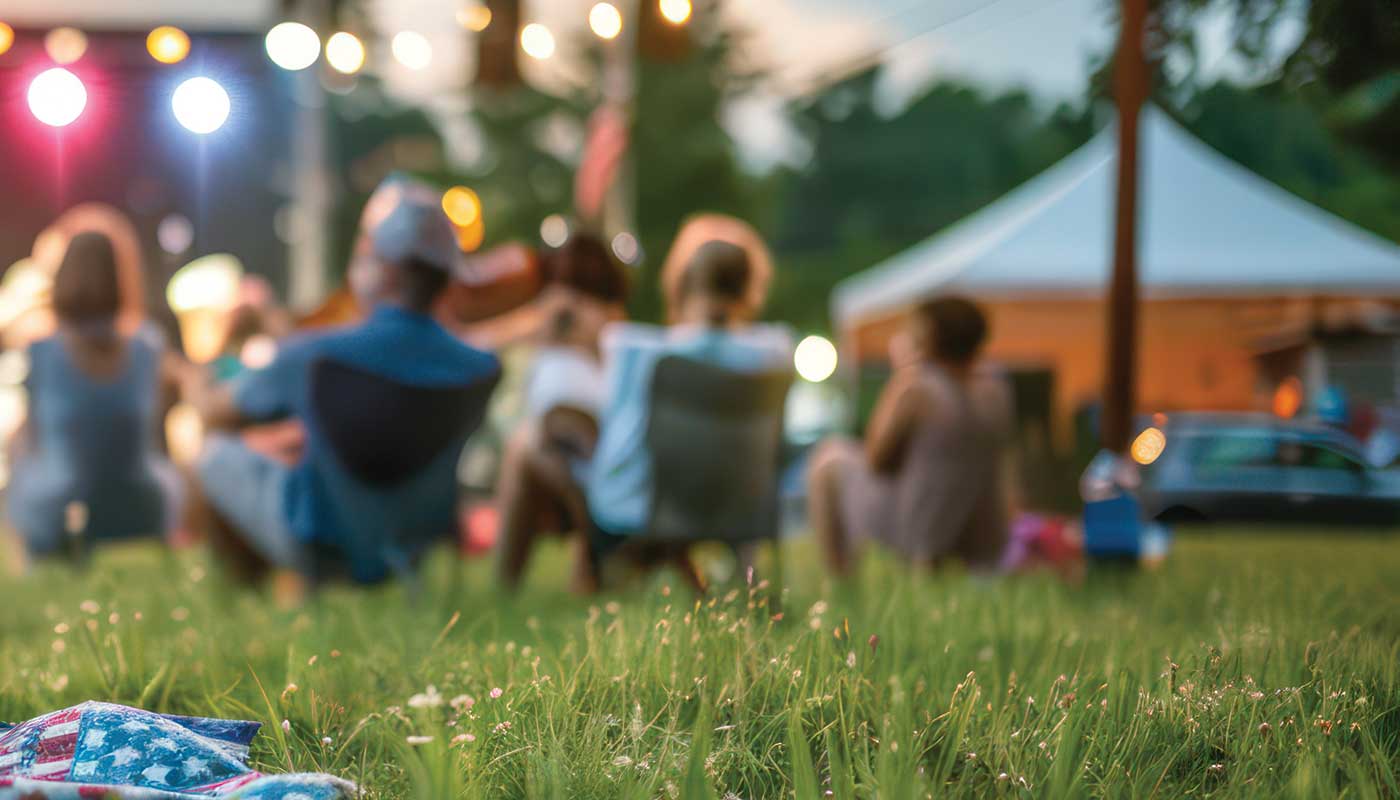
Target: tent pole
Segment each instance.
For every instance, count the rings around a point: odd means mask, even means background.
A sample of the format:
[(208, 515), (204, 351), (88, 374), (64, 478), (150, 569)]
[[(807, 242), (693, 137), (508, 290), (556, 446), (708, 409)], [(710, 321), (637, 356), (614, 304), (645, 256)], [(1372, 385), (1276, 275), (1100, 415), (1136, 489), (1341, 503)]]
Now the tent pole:
[(1118, 113), (1119, 150), (1113, 272), (1107, 307), (1107, 365), (1103, 395), (1102, 444), (1108, 450), (1125, 454), (1129, 444), (1135, 407), (1136, 363), (1139, 306), (1136, 255), (1138, 191), (1139, 112), (1150, 91), (1144, 47), (1148, 0), (1123, 0), (1120, 40), (1115, 67), (1115, 85)]

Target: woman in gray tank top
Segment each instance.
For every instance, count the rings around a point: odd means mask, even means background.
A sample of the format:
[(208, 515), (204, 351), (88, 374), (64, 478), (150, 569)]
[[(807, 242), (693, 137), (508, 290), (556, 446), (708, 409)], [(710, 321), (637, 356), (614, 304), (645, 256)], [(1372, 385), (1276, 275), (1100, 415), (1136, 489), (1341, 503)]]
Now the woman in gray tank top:
[(932, 565), (947, 557), (961, 558), (972, 568), (990, 568), (997, 563), (1007, 537), (1007, 512), (1003, 476), (1012, 409), (1008, 390), (998, 375), (977, 365), (977, 358), (988, 331), (984, 315), (973, 303), (959, 298), (941, 298), (922, 304), (912, 316), (904, 352), (895, 354), (896, 371), (878, 401), (863, 443), (838, 438), (824, 443), (814, 456), (809, 481), (809, 516), (830, 567), (839, 574), (848, 571), (861, 544), (876, 540), (911, 562)]
[(73, 236), (53, 283), (53, 308), (58, 324), (57, 333), (29, 346), (28, 418), (12, 443), (13, 474), (6, 502), (9, 519), (26, 551), (39, 555), (65, 550), (77, 554), (93, 541), (166, 534), (175, 523), (179, 479), (158, 448), (161, 382), (176, 369), (165, 356), (158, 334), (148, 327), (129, 337), (118, 332), (117, 315), (122, 303), (113, 243), (103, 233), (87, 232)]

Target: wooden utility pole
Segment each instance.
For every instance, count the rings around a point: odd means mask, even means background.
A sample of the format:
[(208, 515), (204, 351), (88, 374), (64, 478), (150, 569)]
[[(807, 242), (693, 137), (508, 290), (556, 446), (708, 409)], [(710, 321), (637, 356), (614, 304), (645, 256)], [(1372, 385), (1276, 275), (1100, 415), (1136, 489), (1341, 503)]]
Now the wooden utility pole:
[(1144, 49), (1147, 15), (1147, 0), (1122, 0), (1122, 24), (1115, 66), (1115, 94), (1117, 103), (1119, 150), (1113, 272), (1107, 307), (1107, 367), (1103, 393), (1102, 446), (1117, 453), (1125, 453), (1130, 443), (1136, 396), (1136, 359), (1139, 310), (1136, 243), (1138, 202), (1139, 111), (1149, 95), (1150, 83)]
[(520, 0), (487, 0), (485, 6), (490, 12), (489, 21), (478, 37), (476, 84), (494, 89), (513, 89), (521, 84), (522, 80), (517, 58), (519, 32), (521, 25)]

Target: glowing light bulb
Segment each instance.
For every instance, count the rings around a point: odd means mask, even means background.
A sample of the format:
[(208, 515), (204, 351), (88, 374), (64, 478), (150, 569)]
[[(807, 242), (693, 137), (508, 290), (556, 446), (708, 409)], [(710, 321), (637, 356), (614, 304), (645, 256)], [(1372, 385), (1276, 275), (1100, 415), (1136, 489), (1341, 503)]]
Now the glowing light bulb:
[(45, 36), (44, 43), (45, 51), (54, 62), (61, 65), (71, 64), (82, 58), (88, 48), (88, 41), (86, 35), (80, 30), (70, 27), (60, 27), (52, 30)]
[(366, 51), (364, 45), (359, 38), (348, 32), (342, 31), (334, 34), (327, 40), (325, 48), (326, 59), (330, 66), (338, 72), (349, 75), (358, 72), (364, 65), (366, 58)]
[(0, 55), (2, 55), (10, 49), (13, 45), (15, 36), (13, 28), (6, 23), (0, 22)]
[(165, 64), (177, 64), (188, 56), (191, 45), (188, 35), (181, 29), (171, 26), (161, 26), (152, 30), (148, 35), (146, 42), (148, 52), (155, 61)]
[(172, 97), (172, 109), (177, 120), (187, 129), (197, 134), (209, 134), (221, 128), (230, 114), (231, 102), (226, 90), (214, 80), (202, 76), (189, 79), (178, 86)]
[(442, 199), (442, 206), (445, 213), (454, 224), (460, 226), (470, 226), (480, 218), (481, 208), (480, 200), (477, 194), (469, 188), (464, 186), (454, 186), (445, 192)]
[(459, 10), (456, 15), (457, 22), (464, 28), (479, 33), (485, 30), (491, 24), (492, 16), (491, 8), (481, 5), (471, 5)]
[(805, 338), (799, 343), (794, 353), (794, 365), (800, 377), (812, 383), (819, 383), (828, 379), (835, 372), (838, 362), (838, 352), (831, 341), (821, 336), (813, 335)]
[(269, 57), (277, 66), (290, 71), (298, 71), (313, 65), (319, 56), (321, 45), (319, 37), (314, 30), (303, 24), (295, 22), (283, 22), (273, 27), (265, 36), (265, 47)]
[(608, 2), (599, 2), (592, 7), (589, 14), (589, 24), (593, 33), (602, 39), (609, 40), (616, 38), (621, 32), (623, 25), (623, 19), (617, 7)]
[(1130, 449), (1130, 454), (1134, 461), (1141, 465), (1150, 465), (1158, 459), (1166, 447), (1166, 436), (1161, 430), (1155, 427), (1149, 427), (1142, 431), (1133, 442)]
[(692, 13), (692, 5), (691, 0), (659, 0), (659, 9), (664, 19), (675, 25), (681, 25), (688, 21)]
[(87, 104), (87, 91), (81, 80), (69, 70), (56, 67), (40, 73), (31, 83), (27, 95), (28, 103), (32, 113), (40, 122), (53, 127), (64, 127), (74, 122), (81, 115)]
[(527, 55), (538, 60), (546, 60), (552, 57), (556, 49), (555, 38), (547, 26), (537, 23), (532, 23), (527, 25), (521, 30), (520, 37), (521, 46)]
[(391, 43), (391, 50), (396, 60), (406, 68), (416, 71), (424, 69), (431, 63), (433, 53), (431, 44), (423, 34), (413, 31), (402, 31), (394, 36)]

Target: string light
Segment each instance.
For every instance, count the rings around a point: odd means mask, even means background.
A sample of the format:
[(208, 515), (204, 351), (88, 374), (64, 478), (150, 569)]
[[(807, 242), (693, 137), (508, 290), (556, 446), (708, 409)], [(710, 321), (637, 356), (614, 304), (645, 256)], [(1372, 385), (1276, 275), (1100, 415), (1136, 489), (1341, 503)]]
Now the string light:
[(148, 52), (155, 61), (165, 64), (175, 64), (184, 60), (189, 55), (191, 44), (188, 35), (182, 30), (173, 26), (159, 26), (151, 31), (148, 36), (146, 42)]

